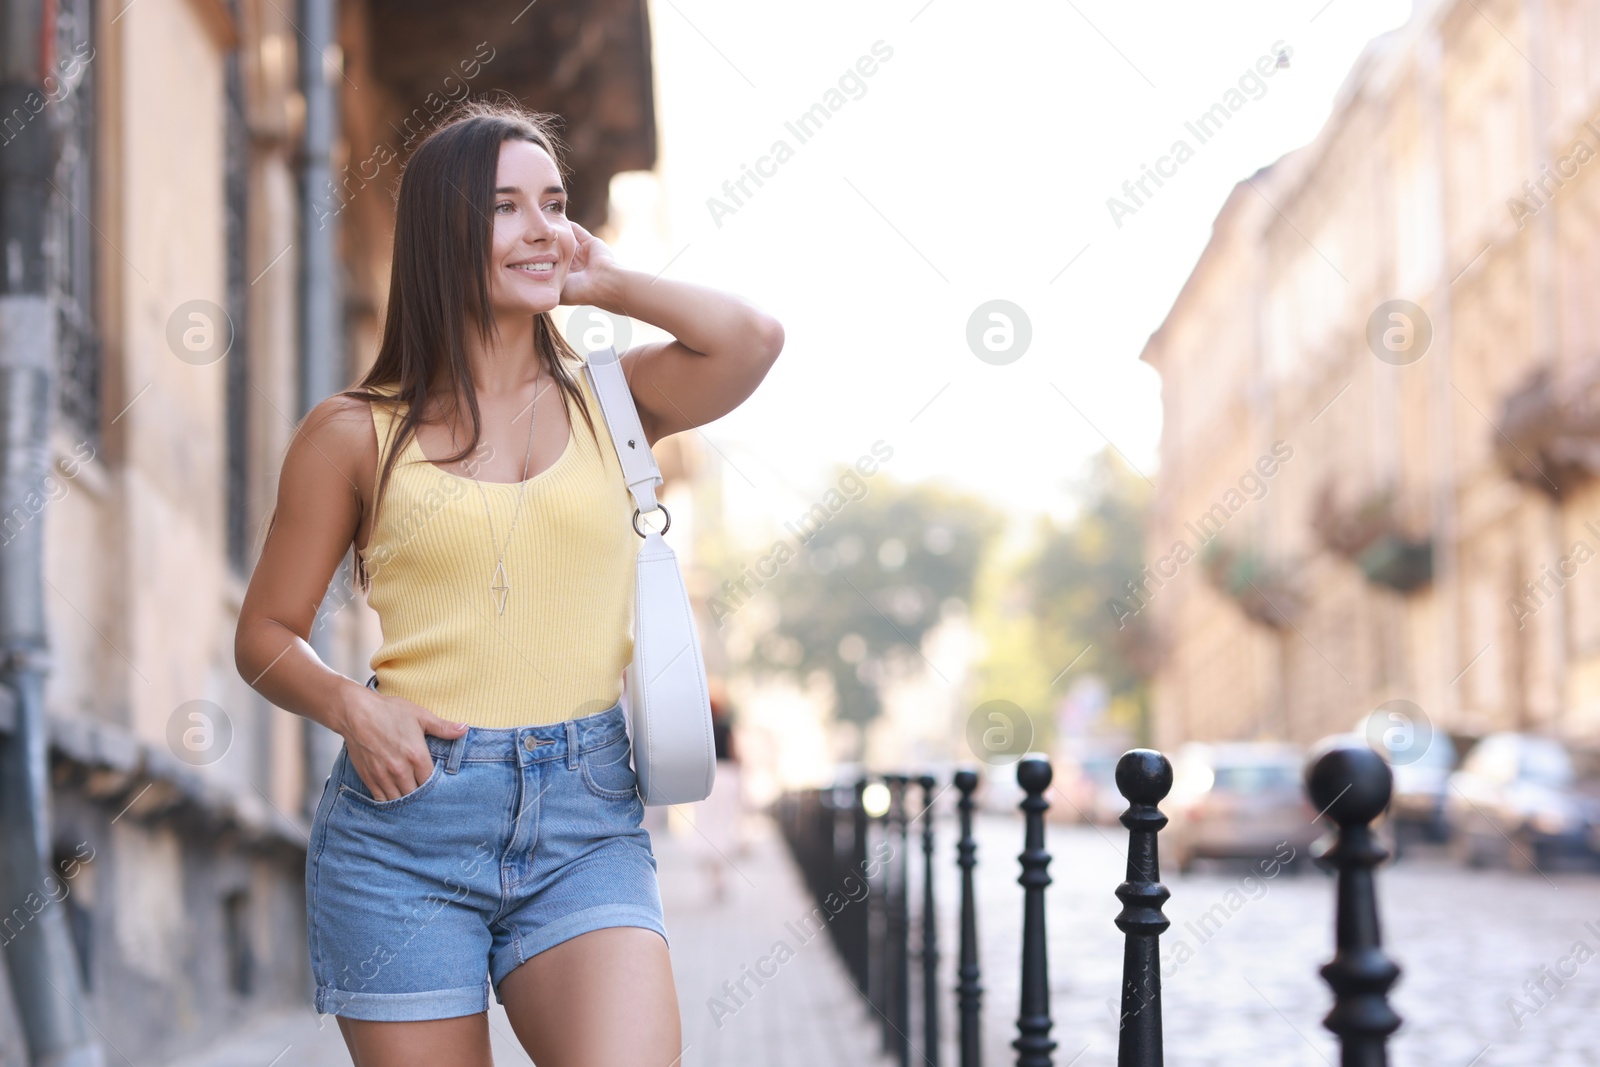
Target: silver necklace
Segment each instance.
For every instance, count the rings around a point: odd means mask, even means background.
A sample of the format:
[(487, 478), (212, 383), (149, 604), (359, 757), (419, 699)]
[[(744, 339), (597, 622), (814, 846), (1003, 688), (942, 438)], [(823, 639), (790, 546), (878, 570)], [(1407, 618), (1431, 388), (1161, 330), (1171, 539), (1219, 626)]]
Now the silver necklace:
[[(504, 564), (503, 555), (511, 542), (528, 480), (528, 471), (531, 460), (531, 447), (539, 386), (536, 375), (534, 401), (530, 409), (530, 428), (522, 480), (519, 484), (518, 499), (511, 526), (504, 546), (496, 547), (492, 516), (481, 482), (474, 476), (469, 475), (477, 486), (484, 505), (491, 537), (491, 546), (496, 548), (496, 564), (489, 587), (491, 593), (497, 600), (497, 614), (503, 615), (511, 587)], [(453, 446), (457, 444), (453, 426), (451, 430)]]

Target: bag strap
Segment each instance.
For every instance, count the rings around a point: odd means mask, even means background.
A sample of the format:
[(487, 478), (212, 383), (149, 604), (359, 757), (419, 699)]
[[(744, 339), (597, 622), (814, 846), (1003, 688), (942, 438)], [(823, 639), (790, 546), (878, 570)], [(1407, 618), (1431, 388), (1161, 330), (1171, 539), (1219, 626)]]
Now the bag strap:
[(658, 465), (646, 439), (630, 389), (614, 347), (590, 353), (584, 367), (610, 433), (628, 487), (641, 514), (657, 510), (656, 489), (663, 481)]

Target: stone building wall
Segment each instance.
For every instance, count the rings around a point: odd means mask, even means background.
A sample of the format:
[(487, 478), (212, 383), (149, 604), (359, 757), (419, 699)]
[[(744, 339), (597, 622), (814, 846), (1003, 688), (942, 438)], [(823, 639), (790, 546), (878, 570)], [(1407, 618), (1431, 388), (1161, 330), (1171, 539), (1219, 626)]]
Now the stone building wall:
[[(1409, 24), (1373, 42), (1351, 73), (1320, 136), (1238, 185), (1219, 214), (1210, 245), (1142, 357), (1162, 374), (1165, 411), (1158, 496), (1146, 554), (1156, 561), (1277, 442), (1293, 451), (1260, 493), (1218, 514), (1216, 541), (1252, 561), (1258, 581), (1245, 599), (1221, 590), (1198, 561), (1187, 563), (1149, 599), (1167, 654), (1154, 688), (1158, 739), (1281, 737), (1304, 742), (1351, 727), (1360, 715), (1391, 699), (1411, 700), (1440, 727), (1468, 736), (1503, 728), (1546, 729), (1582, 742), (1600, 742), (1600, 567), (1568, 561), (1580, 541), (1600, 557), (1596, 486), (1588, 473), (1539, 484), (1556, 462), (1515, 418), (1514, 400), (1541, 367), (1554, 376), (1553, 396), (1582, 407), (1600, 367), (1600, 321), (1592, 295), (1600, 281), (1600, 184), (1590, 163), (1600, 152), (1600, 6), (1590, 0), (1419, 3)], [(1370, 565), (1332, 550), (1315, 515), (1320, 493), (1331, 488), (1345, 517), (1386, 490), (1391, 527), (1432, 551), (1432, 578), (1411, 589), (1369, 576)], [(1407, 321), (1432, 333), (1426, 350), (1390, 351), (1382, 340), (1391, 301), (1405, 301)], [(1519, 448), (1530, 456), (1521, 477), (1513, 470)]]
[[(46, 907), (65, 911), (84, 992), (83, 1013), (107, 1040), (106, 1059), (152, 1064), (212, 1041), (265, 1010), (311, 1003), (303, 905), (307, 825), (333, 753), (305, 720), (268, 705), (237, 673), (233, 648), (238, 616), (288, 444), (301, 417), (300, 247), (303, 243), (299, 155), (305, 116), (296, 7), (262, 0), (62, 0), (91, 7), (94, 195), (54, 206), (60, 218), (87, 220), (93, 252), (93, 309), (99, 346), (97, 435), (58, 417), (53, 435), (54, 475), (33, 512), (0, 518), (0, 542), (25, 522), (46, 522), (43, 570), (51, 661), (46, 683), (52, 777), (49, 812), (58, 878), (24, 900), (0, 902), (0, 957)], [(485, 46), (496, 55), (460, 90), (506, 89), (533, 107), (565, 114), (575, 127), (574, 182), (592, 193), (573, 217), (593, 229), (606, 222), (606, 186), (618, 169), (653, 167), (656, 149), (648, 18), (639, 0), (544, 3), (521, 20), (462, 22), (460, 10), (365, 0), (339, 4), (338, 46), (325, 57), (342, 113), (333, 167), (340, 184), (337, 255), (345, 292), (340, 382), (353, 382), (374, 356), (387, 283), (394, 187), (408, 143), (394, 131), (418, 105), (413, 91), (455, 74)], [(330, 666), (362, 681), (380, 637), (376, 616), (348, 582), (348, 557), (320, 616)], [(27, 1063), (8, 969), (0, 969), (0, 1067)], [(203, 335), (227, 336), (229, 306), (244, 317), (226, 354)], [(242, 522), (248, 536), (241, 562), (229, 550), (229, 528)], [(380, 141), (400, 152), (360, 181)], [(229, 159), (242, 160), (242, 198), (228, 194)], [(229, 107), (229, 64), (236, 65), (242, 107)], [(243, 422), (244, 454), (229, 458), (229, 435)], [(0, 693), (0, 734), (16, 720)], [(230, 306), (229, 264), (244, 277)], [(242, 514), (229, 508), (242, 483)]]

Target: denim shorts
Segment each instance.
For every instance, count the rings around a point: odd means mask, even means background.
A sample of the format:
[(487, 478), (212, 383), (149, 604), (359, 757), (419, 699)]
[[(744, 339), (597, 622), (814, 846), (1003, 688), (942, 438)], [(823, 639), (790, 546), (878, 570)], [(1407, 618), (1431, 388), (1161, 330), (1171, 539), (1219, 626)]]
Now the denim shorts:
[(427, 737), (434, 764), (430, 776), (408, 795), (385, 801), (374, 800), (342, 748), (327, 780), (312, 825), (306, 863), (307, 929), (317, 1011), (356, 1019), (398, 1021), (445, 1018), (485, 1012), (505, 975), (540, 952), (579, 934), (609, 926), (647, 927), (667, 939), (651, 841), (638, 791), (621, 704), (603, 712), (547, 725), (499, 729), (470, 727), (457, 741)]

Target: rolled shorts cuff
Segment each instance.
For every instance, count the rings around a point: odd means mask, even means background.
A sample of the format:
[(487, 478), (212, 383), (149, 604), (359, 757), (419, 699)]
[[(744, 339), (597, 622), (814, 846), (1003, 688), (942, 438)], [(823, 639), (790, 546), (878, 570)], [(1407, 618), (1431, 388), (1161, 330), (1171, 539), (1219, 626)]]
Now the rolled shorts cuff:
[(487, 979), (482, 986), (415, 992), (385, 994), (350, 991), (319, 985), (316, 990), (315, 1006), (318, 1014), (331, 1014), (352, 1019), (376, 1021), (420, 1021), (458, 1017), (487, 1011), (489, 1002), (490, 987)]
[(578, 935), (602, 928), (615, 927), (639, 927), (654, 930), (671, 946), (659, 912), (641, 905), (609, 903), (588, 908), (564, 916), (558, 921), (546, 925), (530, 935), (521, 935), (514, 940), (515, 954), (507, 954), (503, 963), (497, 961), (496, 970), (491, 976), (495, 999), (499, 1003), (504, 1004), (499, 985), (511, 971), (536, 955)]

